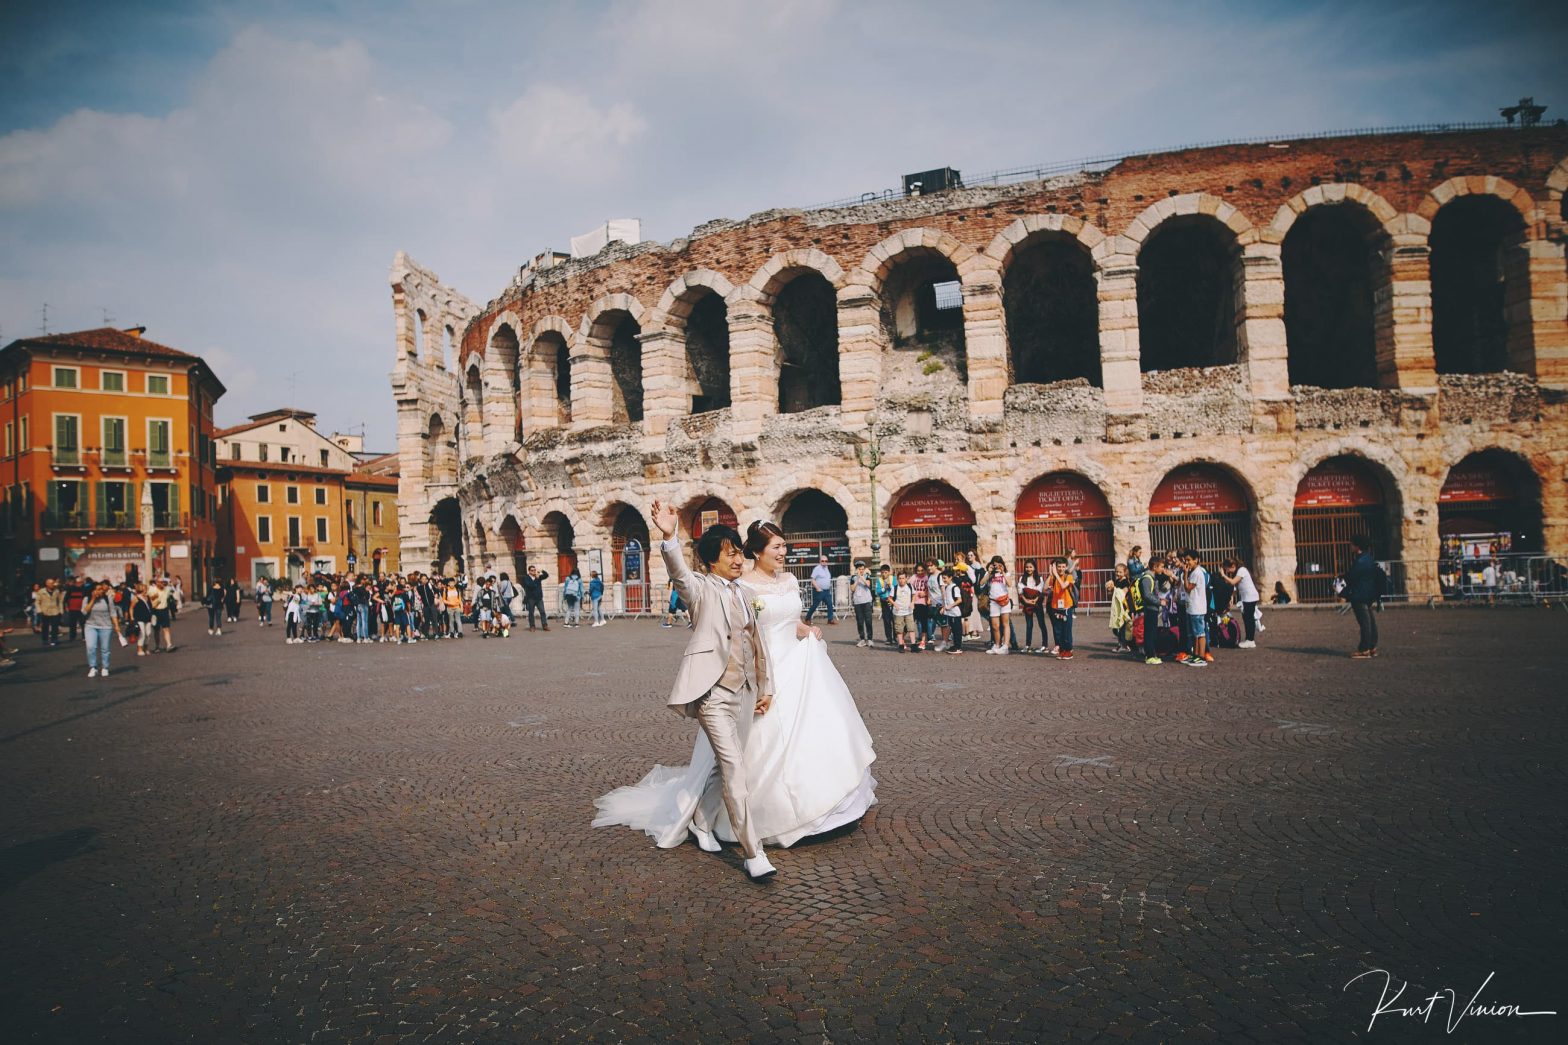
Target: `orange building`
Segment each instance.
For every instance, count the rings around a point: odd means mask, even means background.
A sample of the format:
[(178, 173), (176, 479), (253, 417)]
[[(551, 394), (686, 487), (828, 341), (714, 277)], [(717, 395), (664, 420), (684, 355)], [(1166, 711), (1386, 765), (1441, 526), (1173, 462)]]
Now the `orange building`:
[(202, 358), (142, 338), (143, 328), (105, 328), (14, 341), (0, 350), (0, 482), (4, 497), (0, 520), (0, 578), (14, 596), (37, 580), (139, 577), (144, 553), (138, 508), (144, 487), (151, 489), (154, 506), (153, 570), (180, 578), (188, 594), (203, 588), (211, 574), (217, 537), (213, 404), (226, 390)]
[(232, 577), (249, 586), (262, 576), (274, 578), (286, 577), (291, 583), (311, 574), (349, 571), (348, 521), (345, 494), (348, 471), (310, 466), (295, 462), (229, 461), (218, 467), (220, 535), (220, 571), (225, 579)]

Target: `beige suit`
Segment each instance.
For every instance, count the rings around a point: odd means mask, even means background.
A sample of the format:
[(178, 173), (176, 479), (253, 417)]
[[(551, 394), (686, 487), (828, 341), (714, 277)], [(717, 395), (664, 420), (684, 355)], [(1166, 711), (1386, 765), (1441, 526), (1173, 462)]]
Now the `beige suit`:
[(676, 539), (661, 542), (661, 551), (676, 591), (689, 607), (694, 628), (667, 704), (682, 714), (697, 718), (714, 752), (719, 788), (707, 787), (694, 815), (693, 827), (710, 832), (720, 796), (744, 855), (750, 859), (763, 851), (749, 817), (747, 780), (743, 752), (758, 696), (772, 696), (766, 650), (757, 629), (754, 609), (739, 586), (710, 575), (697, 576), (688, 568)]

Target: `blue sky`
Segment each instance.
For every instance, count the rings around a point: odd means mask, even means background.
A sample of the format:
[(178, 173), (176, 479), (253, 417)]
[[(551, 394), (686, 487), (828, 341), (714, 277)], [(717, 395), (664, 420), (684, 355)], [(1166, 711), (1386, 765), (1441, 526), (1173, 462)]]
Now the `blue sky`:
[(364, 425), (373, 446), (393, 449), (394, 415), (387, 380), (393, 353), (387, 266), (401, 248), (480, 303), (496, 295), (522, 261), (610, 217), (641, 217), (645, 236), (668, 241), (706, 220), (834, 199), (896, 184), (901, 173), (944, 165), (975, 171), (1213, 139), (1395, 124), (1483, 120), (1524, 94), (1568, 117), (1568, 4), (1058, 3), (642, 0), (547, 4), (482, 2), (66, 3), (0, 5), (0, 339), (37, 334), (44, 301), (51, 331), (143, 323), (154, 339), (207, 356), (232, 390), (219, 407), (225, 423), (284, 402), (317, 411), (328, 429)]

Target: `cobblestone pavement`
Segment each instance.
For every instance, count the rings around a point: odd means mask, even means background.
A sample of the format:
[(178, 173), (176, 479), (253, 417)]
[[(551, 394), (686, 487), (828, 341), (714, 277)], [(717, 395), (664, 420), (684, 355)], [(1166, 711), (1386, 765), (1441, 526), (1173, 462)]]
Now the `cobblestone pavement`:
[(247, 620), (219, 640), (182, 620), (179, 652), (138, 661), (118, 648), (111, 678), (88, 681), (80, 646), (40, 652), (21, 634), (22, 667), (0, 678), (0, 941), (8, 958), (0, 999), (10, 1040), (374, 1041), (548, 1038), (819, 1040), (1188, 1039), (1563, 1040), (1563, 1017), (1469, 1017), (1448, 1036), (1446, 998), (1427, 1024), (1386, 1014), (1366, 1033), (1382, 982), (1354, 976), (1377, 967), (1410, 982), (1402, 1006), (1451, 986), (1464, 1002), (1494, 970), (1482, 1001), (1564, 1011), (1565, 615), (1540, 611), (1404, 610), (1383, 614), (1384, 657), (1351, 662), (1354, 622), (1332, 613), (1272, 613), (1259, 650), (1227, 652), (1207, 671), (1145, 667), (1108, 652), (1102, 616), (1080, 623), (1090, 642), (1075, 662), (856, 650), (848, 624), (828, 633), (878, 746), (879, 803), (858, 827), (775, 854), (779, 877), (752, 885), (734, 855), (658, 849), (629, 829), (588, 830), (593, 797), (688, 756), (695, 726), (661, 707), (686, 634), (645, 623), (403, 647), (291, 646)]

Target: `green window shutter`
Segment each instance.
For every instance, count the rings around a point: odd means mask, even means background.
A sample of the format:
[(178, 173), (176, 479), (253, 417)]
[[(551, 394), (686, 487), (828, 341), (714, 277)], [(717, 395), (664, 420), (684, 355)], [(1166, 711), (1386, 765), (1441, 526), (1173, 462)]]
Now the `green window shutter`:
[(52, 525), (58, 525), (59, 499), (59, 482), (52, 481), (47, 484), (47, 496), (46, 509)]
[(98, 481), (93, 484), (96, 488), (94, 492), (95, 496), (96, 524), (99, 528), (106, 528), (109, 524), (107, 499), (105, 493), (106, 482)]
[(168, 507), (171, 525), (179, 526), (180, 500), (180, 488), (178, 484), (170, 484), (168, 488)]

